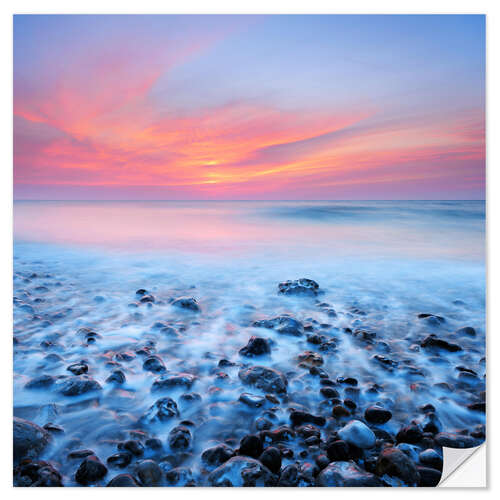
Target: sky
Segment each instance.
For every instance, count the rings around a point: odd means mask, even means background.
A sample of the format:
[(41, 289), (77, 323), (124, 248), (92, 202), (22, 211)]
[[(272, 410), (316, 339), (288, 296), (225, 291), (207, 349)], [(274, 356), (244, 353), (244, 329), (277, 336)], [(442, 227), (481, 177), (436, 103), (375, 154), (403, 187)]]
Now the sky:
[(60, 200), (170, 200), (485, 199), (485, 17), (477, 15), (386, 16), (332, 15), (230, 16), (16, 15), (14, 19), (14, 198)]

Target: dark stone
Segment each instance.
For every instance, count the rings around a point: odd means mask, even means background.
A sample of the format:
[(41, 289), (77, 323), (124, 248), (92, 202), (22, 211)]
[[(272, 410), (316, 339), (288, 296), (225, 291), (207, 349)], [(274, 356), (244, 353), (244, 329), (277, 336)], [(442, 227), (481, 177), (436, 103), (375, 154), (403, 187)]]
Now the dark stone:
[(239, 350), (240, 355), (248, 357), (260, 356), (261, 355), (270, 354), (271, 350), (268, 340), (262, 337), (252, 336), (249, 340), (246, 346)]
[(299, 480), (299, 472), (298, 467), (294, 464), (290, 464), (282, 469), (279, 481), (278, 486), (283, 487), (293, 487), (298, 486)]
[(153, 382), (151, 390), (153, 392), (179, 387), (191, 388), (196, 379), (194, 375), (186, 373), (182, 373), (177, 375), (172, 375), (164, 374), (160, 376)]
[(463, 327), (459, 329), (455, 332), (457, 334), (455, 335), (462, 336), (466, 335), (468, 336), (475, 337), (476, 335), (476, 331), (474, 328), (467, 326), (468, 327)]
[(176, 450), (185, 450), (190, 447), (192, 438), (191, 433), (188, 428), (182, 425), (180, 425), (173, 428), (170, 432), (168, 438), (168, 443), (171, 449)]
[(315, 296), (319, 294), (319, 285), (315, 281), (305, 278), (295, 280), (290, 280), (283, 282), (279, 283), (278, 288), (278, 292), (285, 295), (294, 295), (311, 296)]
[(326, 398), (330, 399), (333, 398), (338, 398), (339, 396), (339, 392), (331, 387), (322, 387), (320, 390), (320, 394)]
[(260, 456), (259, 461), (270, 470), (273, 474), (279, 474), (281, 467), (282, 460), (280, 450), (274, 447), (267, 447)]
[(191, 311), (195, 312), (199, 312), (200, 308), (195, 298), (191, 297), (179, 297), (171, 302), (172, 306)]
[(14, 485), (17, 486), (42, 487), (58, 487), (63, 486), (62, 479), (62, 475), (55, 469), (53, 465), (48, 462), (42, 461), (33, 461), (28, 459), (23, 461), (18, 466), (14, 468)]
[(364, 415), (366, 420), (371, 423), (383, 424), (389, 421), (392, 417), (392, 413), (388, 410), (376, 405), (374, 405), (367, 408)]
[(455, 352), (462, 351), (462, 347), (457, 344), (450, 343), (443, 339), (438, 338), (435, 334), (431, 334), (424, 339), (420, 345), (425, 348), (443, 349), (449, 352)]
[(423, 451), (419, 455), (419, 461), (423, 466), (434, 468), (432, 469), (442, 470), (443, 466), (443, 460), (441, 456), (433, 449), (428, 449)]
[(132, 459), (132, 454), (127, 451), (123, 451), (114, 454), (108, 457), (106, 461), (108, 465), (112, 467), (125, 468), (131, 463)]
[(162, 373), (166, 371), (165, 365), (164, 364), (160, 357), (156, 355), (152, 355), (147, 358), (146, 359), (143, 364), (143, 369), (150, 372), (157, 373)]
[(349, 447), (348, 443), (342, 440), (336, 440), (327, 442), (327, 455), (330, 461), (334, 462), (335, 461), (346, 461), (350, 459)]
[(403, 480), (407, 485), (417, 485), (420, 479), (416, 465), (404, 452), (397, 448), (389, 447), (391, 448), (385, 448), (379, 455), (376, 465), (376, 473), (380, 476), (387, 474), (390, 476), (397, 477)]
[(87, 485), (98, 481), (102, 479), (106, 475), (108, 471), (105, 465), (101, 463), (99, 459), (94, 455), (84, 459), (80, 465), (75, 475), (75, 478), (77, 482), (83, 485)]
[(136, 467), (135, 472), (141, 483), (145, 486), (156, 486), (160, 484), (163, 476), (162, 471), (158, 464), (152, 460), (142, 460)]
[(234, 450), (228, 446), (224, 444), (220, 444), (208, 449), (207, 449), (202, 453), (201, 458), (203, 462), (207, 465), (211, 467), (217, 467), (219, 466), (234, 456)]
[(321, 426), (325, 425), (326, 421), (325, 417), (321, 416), (316, 416), (306, 412), (299, 410), (295, 410), (290, 413), (290, 419), (292, 423), (292, 426), (297, 426), (301, 425), (305, 423), (310, 423)]
[(240, 370), (238, 375), (243, 383), (251, 385), (264, 391), (279, 394), (286, 393), (287, 389), (287, 379), (283, 374), (273, 369), (261, 366), (252, 366), (254, 367), (244, 368)]
[(441, 475), (442, 475), (441, 471), (432, 468), (419, 466), (417, 468), (420, 478), (419, 486), (424, 487), (432, 487), (437, 486), (441, 479)]
[(24, 458), (37, 458), (40, 453), (44, 450), (51, 441), (51, 436), (49, 432), (34, 423), (27, 420), (16, 417), (13, 418), (13, 449), (14, 461), (16, 462)]
[(323, 365), (324, 361), (321, 355), (313, 351), (306, 351), (299, 354), (297, 358), (301, 365), (308, 367), (311, 366), (319, 366)]
[(37, 377), (33, 378), (26, 383), (24, 387), (31, 390), (36, 389), (44, 389), (49, 387), (53, 385), (56, 379), (50, 375), (45, 374)]
[(109, 377), (106, 379), (106, 383), (112, 383), (118, 385), (122, 385), (127, 380), (123, 371), (119, 369), (115, 369), (117, 370), (113, 370)]
[(487, 412), (486, 411), (486, 403), (484, 402), (475, 402), (477, 403), (472, 403), (467, 405), (467, 408), (471, 410), (483, 413)]
[(338, 419), (340, 418), (347, 417), (351, 414), (349, 410), (343, 406), (339, 404), (337, 404), (333, 406), (332, 411), (332, 416), (333, 416)]
[(241, 439), (239, 449), (239, 454), (248, 456), (254, 458), (258, 458), (261, 454), (263, 450), (263, 446), (262, 441), (259, 436), (253, 435), (246, 435)]
[(239, 401), (252, 408), (258, 408), (262, 406), (263, 406), (266, 401), (266, 398), (261, 396), (255, 395), (248, 393), (242, 393), (239, 397)]
[(244, 456), (236, 456), (227, 461), (209, 474), (207, 478), (209, 485), (214, 486), (239, 487), (243, 486), (247, 487), (262, 486), (275, 486), (279, 479), (266, 467), (257, 460)]
[(145, 446), (150, 449), (156, 451), (162, 450), (163, 446), (161, 440), (157, 438), (150, 438), (145, 441)]
[(425, 321), (429, 326), (433, 326), (436, 327), (441, 325), (441, 324), (445, 322), (445, 318), (442, 317), (437, 315), (426, 313), (420, 313), (422, 314), (418, 314), (418, 318), (421, 319), (425, 320)]
[(163, 397), (155, 402), (141, 418), (140, 421), (146, 423), (165, 422), (175, 417), (179, 417), (180, 416), (177, 405), (175, 401), (169, 397)]
[(80, 375), (84, 374), (88, 372), (88, 366), (87, 364), (83, 362), (78, 362), (80, 363), (75, 363), (68, 366), (67, 369), (69, 371), (75, 375)]
[(140, 441), (136, 440), (127, 440), (119, 446), (122, 449), (126, 450), (136, 456), (142, 456), (144, 453), (144, 447)]
[(297, 336), (302, 336), (304, 333), (304, 328), (301, 322), (295, 319), (288, 315), (282, 315), (271, 319), (256, 321), (252, 325), (253, 327), (260, 328), (266, 328), (274, 330), (279, 334)]
[(436, 444), (440, 446), (444, 446), (452, 448), (468, 448), (473, 447), (478, 445), (477, 440), (469, 436), (458, 434), (443, 432), (441, 432), (434, 437)]
[(105, 486), (110, 487), (138, 487), (139, 485), (135, 479), (129, 474), (120, 474), (116, 476)]
[(102, 389), (99, 383), (92, 378), (86, 375), (82, 375), (78, 376), (72, 376), (58, 381), (56, 385), (58, 386), (58, 392), (66, 396), (75, 396), (90, 392), (99, 391)]
[(421, 428), (416, 424), (411, 424), (407, 426), (400, 429), (396, 436), (396, 439), (398, 443), (404, 442), (402, 443), (416, 444), (420, 442), (423, 437), (423, 433)]
[(74, 450), (67, 454), (68, 459), (82, 459), (92, 455), (96, 455), (94, 451), (89, 449), (83, 449), (79, 450)]
[(192, 473), (191, 469), (184, 467), (177, 467), (170, 470), (165, 473), (165, 477), (170, 486), (195, 486), (195, 484)]
[(330, 464), (320, 472), (316, 480), (316, 485), (324, 487), (348, 487), (383, 486), (382, 482), (377, 476), (362, 469), (352, 461), (337, 461)]

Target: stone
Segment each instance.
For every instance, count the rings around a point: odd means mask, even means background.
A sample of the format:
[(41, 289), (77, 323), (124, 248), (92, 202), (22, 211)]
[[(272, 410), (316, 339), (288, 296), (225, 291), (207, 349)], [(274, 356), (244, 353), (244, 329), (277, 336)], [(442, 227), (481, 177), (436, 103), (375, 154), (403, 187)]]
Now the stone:
[(25, 389), (33, 390), (40, 389), (45, 389), (52, 386), (56, 380), (53, 376), (46, 374), (32, 378), (24, 385)]
[(78, 483), (85, 486), (89, 484), (94, 483), (100, 480), (105, 477), (108, 471), (105, 465), (101, 463), (99, 459), (95, 455), (87, 457), (83, 460), (78, 469), (75, 475), (75, 478)]
[(390, 476), (397, 477), (401, 479), (407, 484), (411, 486), (418, 484), (420, 479), (416, 465), (404, 452), (397, 448), (390, 447), (383, 449), (378, 458), (376, 464), (376, 474), (383, 477), (386, 473)]
[(442, 472), (438, 470), (428, 467), (418, 466), (417, 468), (419, 475), (420, 479), (419, 486), (424, 487), (434, 487), (438, 485), (441, 479)]
[(175, 467), (165, 473), (165, 477), (170, 486), (176, 486), (181, 487), (188, 486), (196, 486), (191, 469), (184, 467)]
[(157, 463), (152, 460), (143, 460), (135, 467), (135, 472), (141, 483), (145, 486), (156, 486), (161, 483), (163, 474), (161, 469)]
[(321, 471), (316, 480), (316, 485), (324, 487), (366, 487), (383, 486), (382, 481), (375, 475), (362, 469), (352, 461), (337, 461), (329, 464), (326, 468)]
[(283, 487), (293, 487), (298, 486), (299, 482), (299, 471), (298, 467), (294, 464), (290, 464), (282, 469), (279, 480), (278, 486)]
[(254, 458), (258, 458), (263, 450), (263, 446), (261, 438), (259, 436), (250, 434), (243, 437), (240, 442), (239, 451), (239, 455), (245, 455)]
[(326, 421), (325, 417), (321, 416), (316, 416), (304, 411), (298, 410), (293, 410), (290, 414), (290, 419), (293, 426), (303, 425), (303, 423), (310, 423), (321, 426), (325, 425)]
[(113, 467), (124, 468), (128, 466), (131, 462), (133, 457), (131, 453), (127, 451), (122, 451), (112, 455), (108, 457), (106, 461), (109, 466)]
[(135, 479), (129, 474), (120, 474), (116, 476), (105, 486), (110, 487), (138, 487), (139, 485)]
[(279, 394), (287, 393), (287, 379), (282, 373), (276, 370), (262, 366), (255, 366), (241, 369), (238, 374), (243, 383), (253, 386), (264, 391)]
[(187, 427), (182, 425), (180, 425), (173, 428), (170, 432), (168, 438), (168, 443), (171, 449), (176, 450), (187, 450), (191, 446), (191, 442), (192, 438), (191, 433)]
[(434, 468), (432, 469), (442, 470), (443, 466), (443, 458), (433, 449), (430, 448), (423, 451), (419, 454), (419, 462), (424, 466)]
[(436, 327), (441, 325), (441, 324), (445, 323), (445, 318), (442, 317), (437, 315), (426, 313), (420, 313), (422, 314), (418, 314), (418, 318), (423, 320), (430, 326)]
[(286, 295), (313, 296), (317, 296), (320, 292), (318, 283), (313, 280), (305, 278), (295, 280), (290, 280), (283, 282), (279, 283), (278, 288), (278, 293)]
[(331, 462), (338, 461), (345, 461), (349, 460), (350, 456), (349, 450), (349, 446), (347, 442), (342, 440), (335, 440), (327, 442), (327, 446), (326, 450), (328, 458)]
[(424, 339), (421, 343), (421, 347), (427, 348), (440, 349), (445, 350), (449, 352), (455, 352), (462, 351), (462, 347), (457, 344), (450, 343), (443, 339), (439, 338), (435, 335), (431, 334)]
[(469, 436), (464, 435), (445, 432), (441, 432), (436, 434), (434, 438), (436, 444), (440, 446), (445, 446), (451, 448), (468, 448), (476, 446), (479, 444), (475, 439)]
[(180, 415), (176, 402), (172, 398), (168, 397), (164, 397), (157, 400), (147, 411), (141, 418), (140, 421), (142, 423), (148, 423), (165, 422)]
[(62, 379), (57, 381), (57, 392), (58, 392), (66, 396), (76, 396), (87, 393), (91, 392), (100, 391), (102, 388), (100, 384), (95, 380), (93, 378), (86, 375), (81, 375), (77, 376), (73, 376)]
[(53, 465), (45, 461), (33, 461), (29, 459), (22, 461), (19, 465), (14, 468), (14, 485), (17, 486), (42, 487), (58, 487), (63, 486), (62, 479), (62, 475), (55, 469)]
[(108, 378), (106, 379), (106, 383), (110, 383), (118, 385), (123, 385), (121, 384), (125, 383), (126, 379), (125, 375), (123, 371), (119, 369), (117, 369), (112, 371)]
[(252, 336), (249, 340), (246, 346), (242, 347), (239, 351), (239, 354), (246, 357), (250, 357), (259, 356), (263, 355), (270, 354), (271, 350), (270, 345), (268, 340), (262, 337)]
[(255, 321), (251, 326), (258, 328), (266, 328), (271, 329), (275, 331), (280, 334), (287, 335), (296, 336), (298, 337), (304, 335), (304, 328), (302, 323), (288, 315), (282, 315), (271, 319)]
[(267, 486), (275, 486), (279, 479), (266, 467), (257, 460), (244, 456), (236, 456), (227, 461), (209, 474), (207, 478), (209, 486), (228, 487), (244, 487)]
[(339, 438), (350, 444), (362, 449), (368, 449), (375, 446), (376, 438), (372, 430), (359, 420), (352, 420), (341, 429), (338, 432)]
[(175, 307), (194, 312), (199, 312), (200, 308), (195, 298), (191, 297), (180, 297), (176, 299), (174, 299), (171, 303), (171, 305)]
[(398, 443), (404, 442), (402, 443), (416, 444), (420, 442), (423, 438), (423, 434), (422, 430), (420, 426), (416, 424), (411, 424), (400, 429), (396, 436), (396, 439)]
[(303, 365), (308, 367), (311, 366), (319, 366), (323, 365), (324, 361), (322, 356), (317, 353), (313, 351), (305, 351), (299, 354), (297, 358), (299, 362)]
[(162, 360), (159, 356), (155, 355), (152, 355), (145, 359), (144, 363), (143, 364), (143, 369), (150, 372), (155, 373), (162, 373), (166, 371), (166, 368)]
[(84, 374), (88, 372), (88, 366), (85, 362), (81, 362), (72, 364), (67, 367), (68, 372), (69, 371), (75, 375), (80, 375)]
[(392, 417), (392, 413), (388, 410), (385, 409), (380, 406), (376, 405), (372, 405), (365, 410), (364, 418), (370, 423), (383, 424), (389, 421)]
[(25, 458), (37, 458), (41, 453), (49, 444), (52, 440), (50, 433), (46, 430), (34, 423), (24, 419), (16, 417), (13, 418), (13, 453), (15, 462)]
[(471, 337), (475, 337), (476, 335), (476, 330), (473, 328), (469, 326), (465, 327), (463, 327), (457, 330), (456, 330), (455, 334), (460, 337), (466, 335)]
[(262, 453), (259, 458), (259, 461), (273, 473), (275, 474), (279, 474), (281, 467), (282, 461), (281, 454), (278, 448), (274, 447), (267, 447)]
[(242, 393), (239, 397), (239, 401), (252, 408), (258, 408), (264, 405), (266, 401), (266, 398), (261, 396), (248, 393)]
[(140, 441), (133, 439), (124, 442), (119, 445), (119, 448), (123, 449), (127, 451), (136, 456), (142, 456), (144, 453), (144, 447)]
[(234, 456), (234, 450), (228, 446), (224, 444), (219, 444), (211, 448), (206, 449), (201, 456), (202, 462), (210, 467), (217, 467), (224, 463)]
[(151, 390), (153, 392), (179, 387), (183, 387), (187, 389), (190, 389), (194, 383), (196, 381), (197, 377), (191, 374), (185, 373), (181, 373), (176, 375), (172, 375), (164, 374), (160, 376), (154, 381), (152, 385)]

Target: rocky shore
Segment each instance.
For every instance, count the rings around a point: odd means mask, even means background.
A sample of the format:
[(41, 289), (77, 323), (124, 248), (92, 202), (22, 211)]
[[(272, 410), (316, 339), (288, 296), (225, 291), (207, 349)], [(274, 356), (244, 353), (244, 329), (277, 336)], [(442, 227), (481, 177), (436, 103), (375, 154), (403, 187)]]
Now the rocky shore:
[(459, 299), (449, 307), (459, 312), (451, 318), (438, 311), (422, 311), (406, 318), (409, 333), (396, 340), (384, 331), (383, 308), (372, 312), (356, 302), (339, 307), (330, 291), (311, 279), (286, 280), (268, 291), (269, 300), (280, 300), (275, 312), (244, 303), (230, 321), (221, 321), (222, 313), (216, 298), (207, 299), (195, 289), (173, 290), (138, 288), (112, 299), (101, 290), (93, 294), (60, 275), (32, 270), (25, 266), (14, 274), (14, 486), (435, 486), (441, 481), (442, 447), (468, 448), (485, 441), (485, 378), (484, 333), (473, 324), (457, 324), (464, 305)]

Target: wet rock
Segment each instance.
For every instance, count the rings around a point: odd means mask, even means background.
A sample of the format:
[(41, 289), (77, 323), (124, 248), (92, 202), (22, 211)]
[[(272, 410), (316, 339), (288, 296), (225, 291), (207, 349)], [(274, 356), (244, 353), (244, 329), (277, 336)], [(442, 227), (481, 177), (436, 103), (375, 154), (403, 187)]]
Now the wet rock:
[(157, 373), (162, 373), (166, 371), (165, 365), (160, 357), (156, 355), (152, 355), (147, 358), (146, 359), (143, 364), (143, 369), (150, 372)]
[(161, 469), (155, 461), (151, 460), (143, 460), (135, 467), (135, 472), (141, 483), (145, 486), (156, 486), (161, 483), (163, 474)]
[(374, 360), (381, 366), (386, 369), (390, 371), (394, 370), (393, 369), (398, 367), (398, 362), (388, 357), (379, 354), (375, 354), (372, 358)]
[(68, 372), (69, 371), (75, 375), (80, 375), (84, 374), (88, 372), (88, 366), (85, 362), (81, 362), (72, 364), (67, 367)]
[(261, 366), (252, 366), (254, 367), (244, 368), (239, 371), (238, 375), (242, 382), (246, 384), (251, 385), (266, 392), (281, 394), (286, 393), (287, 389), (287, 379), (283, 374), (276, 370)]
[(168, 444), (172, 450), (186, 450), (191, 446), (191, 442), (192, 438), (191, 433), (188, 428), (182, 425), (180, 425), (173, 428), (170, 432), (168, 438)]
[(210, 467), (217, 467), (224, 463), (234, 456), (234, 450), (228, 446), (224, 444), (219, 444), (211, 448), (206, 449), (201, 456), (202, 462)]
[(445, 318), (442, 317), (437, 315), (426, 313), (420, 313), (422, 314), (418, 314), (418, 318), (424, 320), (429, 326), (433, 326), (435, 327), (439, 326), (444, 323), (445, 323)]
[(417, 485), (420, 479), (416, 465), (401, 449), (390, 447), (392, 448), (385, 448), (379, 455), (376, 465), (376, 473), (380, 476), (384, 476), (385, 474), (402, 479), (407, 485)]
[(457, 336), (462, 337), (462, 336), (466, 336), (475, 337), (476, 335), (476, 330), (473, 328), (469, 326), (465, 327), (463, 327), (459, 329), (455, 332)]
[(462, 347), (457, 344), (450, 343), (443, 339), (439, 338), (435, 335), (431, 334), (424, 339), (421, 343), (421, 347), (426, 348), (440, 349), (445, 350), (449, 352), (455, 352), (462, 351)]
[(367, 449), (372, 448), (375, 444), (376, 439), (373, 431), (362, 422), (358, 420), (352, 420), (341, 429), (338, 432), (339, 438), (356, 447), (363, 449)]
[(106, 461), (109, 466), (112, 467), (124, 468), (128, 466), (131, 462), (133, 457), (131, 453), (127, 451), (123, 451), (114, 454), (108, 457)]
[(268, 340), (262, 337), (252, 336), (249, 340), (246, 346), (245, 346), (239, 350), (240, 355), (248, 357), (251, 357), (263, 355), (270, 354), (271, 350), (270, 345)]
[(452, 448), (468, 448), (473, 447), (478, 445), (477, 440), (469, 436), (464, 435), (445, 432), (441, 432), (434, 437), (436, 444), (440, 446), (444, 446)]
[(304, 411), (298, 410), (293, 410), (290, 414), (290, 420), (293, 426), (297, 426), (301, 425), (305, 423), (310, 423), (321, 426), (325, 425), (326, 421), (325, 417), (321, 416), (316, 416)]
[(16, 417), (13, 418), (13, 447), (14, 461), (18, 461), (24, 458), (37, 458), (40, 453), (44, 450), (51, 441), (51, 437), (49, 432), (34, 423), (24, 419)]
[(337, 487), (362, 487), (383, 486), (382, 482), (377, 476), (362, 469), (352, 461), (337, 461), (329, 464), (318, 476), (316, 482), (317, 486), (330, 487), (334, 486)]
[(212, 486), (238, 487), (247, 486), (245, 487), (264, 486), (275, 486), (279, 479), (266, 467), (257, 460), (248, 457), (238, 456), (232, 458), (217, 468), (208, 475), (208, 484)]
[(437, 486), (441, 479), (441, 471), (432, 468), (419, 466), (417, 468), (419, 475), (420, 479), (419, 486), (424, 487), (432, 487)]
[(116, 476), (105, 486), (110, 487), (138, 487), (139, 485), (135, 479), (129, 474), (120, 474)]
[(252, 408), (258, 408), (264, 405), (266, 401), (266, 398), (264, 397), (248, 393), (242, 393), (239, 397), (239, 401)]
[(119, 448), (127, 451), (136, 456), (142, 456), (144, 453), (144, 447), (140, 441), (136, 440), (128, 440), (118, 446), (120, 447)]
[(442, 470), (443, 466), (443, 459), (435, 450), (431, 449), (426, 449), (419, 454), (419, 462), (424, 466), (434, 468), (432, 469)]
[(161, 440), (157, 438), (148, 438), (150, 439), (146, 439), (145, 444), (146, 447), (154, 451), (159, 451), (163, 449), (163, 446)]
[(45, 374), (34, 378), (28, 381), (25, 385), (25, 389), (33, 390), (40, 389), (45, 389), (52, 386), (56, 382), (56, 378), (50, 375)]
[(338, 461), (347, 461), (350, 457), (349, 446), (347, 442), (342, 440), (332, 440), (327, 443), (327, 447), (326, 449), (328, 458), (331, 462)]
[(420, 426), (416, 424), (411, 424), (400, 429), (396, 436), (397, 443), (403, 443), (416, 444), (420, 442), (423, 438), (423, 434), (422, 430)]
[(352, 413), (346, 408), (340, 404), (337, 404), (333, 406), (332, 411), (332, 416), (338, 419), (346, 417), (349, 417)]
[(44, 429), (54, 434), (62, 434), (64, 433), (64, 429), (63, 427), (58, 425), (51, 422), (49, 422), (43, 426)]
[(390, 411), (383, 408), (377, 405), (374, 405), (367, 408), (364, 415), (366, 420), (371, 423), (382, 424), (386, 423), (392, 418), (392, 414)]
[(255, 435), (247, 435), (242, 438), (240, 442), (239, 450), (239, 454), (248, 456), (254, 458), (258, 458), (263, 450), (263, 446), (262, 441), (260, 437)]
[(320, 293), (319, 286), (315, 281), (305, 278), (295, 280), (289, 280), (278, 284), (278, 293), (286, 295), (312, 296), (316, 296)]
[(151, 294), (145, 294), (138, 300), (142, 303), (154, 303), (155, 301), (155, 297)]
[(57, 381), (57, 392), (58, 392), (66, 396), (76, 396), (87, 393), (95, 391), (100, 391), (102, 388), (100, 384), (91, 377), (84, 375), (78, 376), (73, 376)]
[(171, 305), (182, 309), (191, 311), (195, 312), (199, 312), (200, 308), (195, 298), (191, 297), (179, 297), (171, 302)]
[(55, 469), (53, 465), (48, 462), (42, 461), (33, 461), (29, 459), (27, 460), (23, 460), (21, 464), (14, 468), (14, 485), (17, 486), (40, 487), (58, 487), (63, 486), (62, 479), (62, 475)]
[(127, 380), (123, 371), (119, 369), (115, 369), (117, 370), (113, 370), (109, 377), (106, 379), (106, 383), (112, 383), (118, 385), (122, 385)]
[(170, 470), (165, 473), (165, 477), (169, 485), (181, 487), (186, 486), (195, 486), (195, 482), (192, 473), (191, 469), (184, 467), (177, 467)]
[(259, 461), (273, 473), (275, 474), (279, 474), (281, 468), (282, 460), (280, 451), (275, 447), (267, 447), (262, 453), (259, 458)]
[(151, 390), (152, 392), (179, 387), (190, 389), (198, 377), (188, 373), (180, 373), (182, 374), (172, 375), (164, 374), (159, 377), (153, 382)]
[(256, 321), (251, 325), (257, 328), (266, 328), (271, 329), (275, 331), (280, 334), (287, 335), (297, 336), (298, 337), (304, 335), (304, 328), (302, 323), (288, 315), (282, 315), (271, 319)]
[(339, 392), (331, 387), (325, 386), (327, 387), (322, 387), (320, 390), (320, 394), (324, 397), (330, 399), (339, 397)]
[(92, 455), (96, 455), (94, 451), (89, 449), (82, 449), (80, 450), (74, 450), (69, 453), (68, 452), (67, 458), (70, 459), (82, 459)]
[(422, 423), (422, 428), (423, 432), (429, 432), (433, 434), (436, 434), (442, 430), (442, 425), (439, 419), (435, 413), (427, 413)]
[(298, 355), (298, 360), (300, 364), (307, 367), (312, 366), (319, 366), (323, 365), (324, 361), (322, 356), (317, 353), (313, 351), (306, 351)]
[(105, 465), (101, 463), (99, 459), (95, 455), (86, 458), (83, 460), (75, 474), (75, 478), (77, 482), (83, 485), (87, 485), (98, 481), (105, 477), (108, 471)]
[(168, 397), (163, 397), (155, 402), (140, 419), (141, 423), (146, 423), (165, 422), (173, 418), (180, 416), (178, 408), (176, 402), (172, 398)]
[(467, 405), (467, 408), (473, 411), (484, 413), (486, 412), (486, 403), (484, 402), (476, 402)]
[(298, 467), (294, 464), (290, 464), (283, 468), (279, 480), (278, 486), (283, 487), (293, 487), (298, 486), (299, 480), (299, 471)]

